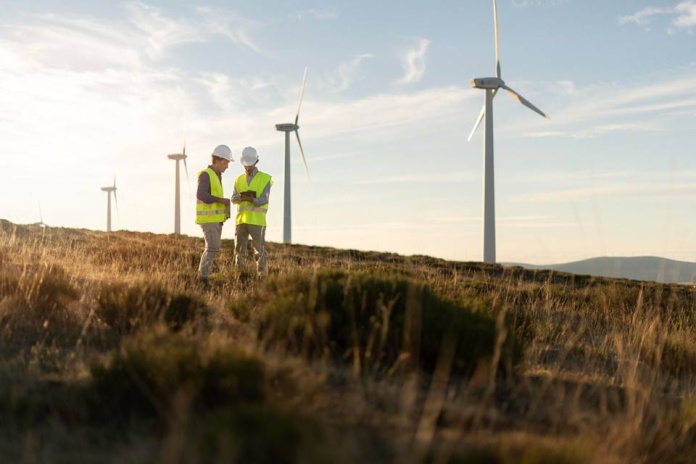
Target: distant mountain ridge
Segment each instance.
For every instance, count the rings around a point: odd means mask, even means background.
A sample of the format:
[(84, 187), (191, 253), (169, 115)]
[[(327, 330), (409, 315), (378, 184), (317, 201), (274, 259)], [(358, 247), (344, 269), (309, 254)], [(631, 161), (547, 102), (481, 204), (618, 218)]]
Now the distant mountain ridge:
[(515, 264), (530, 269), (546, 269), (577, 274), (658, 282), (663, 283), (674, 283), (687, 284), (696, 283), (696, 263), (673, 260), (654, 256), (644, 256), (640, 257), (600, 257), (562, 264), (541, 265)]

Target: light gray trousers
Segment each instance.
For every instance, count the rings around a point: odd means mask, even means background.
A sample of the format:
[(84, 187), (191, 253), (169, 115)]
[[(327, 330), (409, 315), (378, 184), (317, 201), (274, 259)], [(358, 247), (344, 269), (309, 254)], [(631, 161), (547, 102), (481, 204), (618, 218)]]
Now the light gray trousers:
[(252, 245), (255, 251), (255, 256), (257, 268), (257, 272), (261, 275), (267, 274), (267, 265), (265, 247), (265, 234), (266, 226), (262, 226), (246, 224), (240, 224), (236, 226), (235, 235), (235, 266), (239, 268), (245, 266), (248, 258), (248, 247), (247, 247), (249, 235), (252, 239)]
[(210, 273), (213, 261), (219, 250), (221, 245), (221, 241), (222, 223), (205, 223), (200, 225), (203, 231), (205, 242), (205, 248), (200, 260), (198, 271), (201, 278), (208, 278)]

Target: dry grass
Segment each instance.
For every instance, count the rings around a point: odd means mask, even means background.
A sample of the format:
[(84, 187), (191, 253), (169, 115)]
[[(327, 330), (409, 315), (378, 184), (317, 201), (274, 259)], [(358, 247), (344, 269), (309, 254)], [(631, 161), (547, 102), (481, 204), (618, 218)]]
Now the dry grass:
[(210, 290), (199, 287), (194, 274), (204, 242), (197, 238), (125, 232), (110, 233), (16, 225), (0, 220), (0, 461), (5, 462), (150, 462), (339, 463), (360, 462), (461, 463), (696, 463), (696, 290), (692, 287), (609, 279), (373, 252), (268, 244), (271, 277), (260, 281), (253, 272), (232, 270), (232, 243), (224, 239)]

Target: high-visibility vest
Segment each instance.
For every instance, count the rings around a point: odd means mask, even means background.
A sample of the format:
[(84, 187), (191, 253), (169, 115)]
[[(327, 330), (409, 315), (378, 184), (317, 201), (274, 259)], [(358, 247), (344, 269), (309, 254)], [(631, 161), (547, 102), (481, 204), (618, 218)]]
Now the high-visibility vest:
[[(269, 205), (256, 206), (251, 202), (243, 201), (237, 206), (236, 224), (246, 224), (264, 226), (266, 225), (266, 216)], [(236, 191), (240, 193), (251, 190), (255, 192), (257, 198), (260, 197), (268, 184), (273, 185), (271, 175), (258, 171), (251, 181), (251, 184), (247, 184), (247, 176), (245, 172), (236, 179), (235, 184)]]
[[(215, 202), (208, 204), (200, 200), (197, 200), (196, 211), (196, 224), (211, 223), (221, 223), (229, 218), (229, 211), (226, 205)], [(202, 173), (207, 172), (210, 179), (210, 185), (211, 195), (220, 198), (224, 198), (223, 188), (217, 173), (210, 167), (198, 173), (199, 178)]]

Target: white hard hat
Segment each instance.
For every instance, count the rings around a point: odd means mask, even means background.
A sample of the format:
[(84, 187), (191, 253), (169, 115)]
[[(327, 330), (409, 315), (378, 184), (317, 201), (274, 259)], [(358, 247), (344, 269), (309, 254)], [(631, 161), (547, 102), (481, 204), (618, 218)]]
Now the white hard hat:
[(243, 166), (251, 166), (258, 162), (259, 158), (256, 150), (252, 147), (245, 147), (242, 152), (241, 156), (240, 161)]
[(230, 148), (228, 146), (224, 145), (218, 145), (214, 150), (212, 154), (214, 156), (225, 159), (229, 161), (233, 161)]

